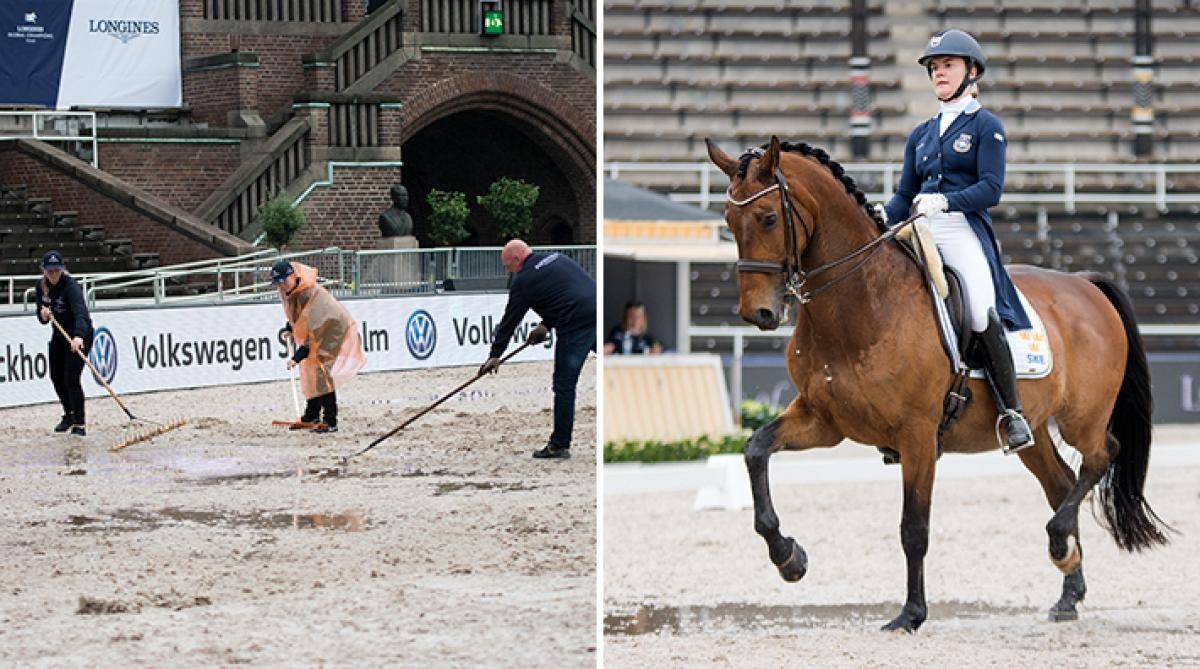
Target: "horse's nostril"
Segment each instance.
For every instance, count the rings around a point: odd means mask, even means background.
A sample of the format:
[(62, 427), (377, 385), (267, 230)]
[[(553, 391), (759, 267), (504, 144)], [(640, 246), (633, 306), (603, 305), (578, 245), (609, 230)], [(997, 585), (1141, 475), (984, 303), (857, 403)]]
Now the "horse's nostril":
[(756, 315), (760, 323), (768, 323), (774, 321), (774, 314), (772, 310), (763, 308), (756, 311)]

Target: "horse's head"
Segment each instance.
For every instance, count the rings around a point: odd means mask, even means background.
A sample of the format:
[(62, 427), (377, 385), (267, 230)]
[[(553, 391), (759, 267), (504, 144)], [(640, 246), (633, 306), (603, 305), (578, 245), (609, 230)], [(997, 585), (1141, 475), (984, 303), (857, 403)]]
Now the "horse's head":
[(744, 320), (764, 330), (773, 330), (786, 321), (790, 291), (800, 274), (799, 260), (810, 240), (812, 215), (795, 199), (797, 193), (789, 192), (780, 168), (781, 146), (777, 137), (773, 137), (767, 149), (750, 149), (738, 159), (731, 157), (710, 141), (706, 140), (709, 157), (730, 179), (725, 208), (725, 219), (736, 240), (739, 258), (739, 313)]

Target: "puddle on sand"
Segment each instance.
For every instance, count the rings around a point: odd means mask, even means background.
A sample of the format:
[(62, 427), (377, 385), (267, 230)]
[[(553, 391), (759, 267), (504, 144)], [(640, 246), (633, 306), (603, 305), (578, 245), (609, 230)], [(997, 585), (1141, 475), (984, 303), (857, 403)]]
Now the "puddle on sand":
[(191, 523), (214, 527), (248, 527), (258, 529), (331, 529), (352, 532), (365, 531), (369, 527), (367, 511), (363, 509), (355, 509), (333, 514), (253, 513), (240, 513), (167, 508), (157, 511), (146, 511), (134, 509), (117, 510), (106, 517), (74, 515), (68, 517), (66, 523), (79, 532), (111, 532), (148, 531), (167, 526)]
[(509, 484), (490, 482), (455, 481), (437, 484), (434, 496), (439, 496), (466, 489), (483, 490), (517, 491), (534, 490), (534, 486), (528, 486), (517, 483)]
[[(843, 623), (878, 621), (883, 625), (900, 611), (900, 603), (778, 606), (743, 604), (721, 604), (710, 606), (638, 606), (632, 615), (605, 613), (604, 630), (605, 635), (636, 635), (662, 633), (683, 634), (696, 633), (720, 627), (751, 629), (783, 628), (802, 629), (837, 626)], [(1037, 614), (1038, 610), (1033, 608), (999, 607), (976, 602), (947, 602), (930, 605), (929, 619), (978, 618), (993, 616)]]

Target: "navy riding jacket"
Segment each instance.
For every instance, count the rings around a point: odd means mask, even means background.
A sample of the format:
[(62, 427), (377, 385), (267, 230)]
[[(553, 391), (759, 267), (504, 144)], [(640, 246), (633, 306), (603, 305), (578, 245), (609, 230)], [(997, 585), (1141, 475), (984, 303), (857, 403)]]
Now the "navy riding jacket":
[(963, 213), (980, 242), (989, 263), (996, 297), (996, 311), (1010, 330), (1029, 329), (1031, 325), (1002, 262), (999, 247), (994, 235), (988, 209), (997, 205), (1001, 199), (1005, 175), (1005, 133), (1001, 121), (994, 114), (975, 105), (969, 105), (939, 137), (939, 118), (935, 116), (916, 127), (907, 139), (903, 168), (897, 190), (886, 206), (888, 218), (893, 224), (909, 217), (913, 198), (919, 193), (941, 193), (946, 197), (949, 211)]

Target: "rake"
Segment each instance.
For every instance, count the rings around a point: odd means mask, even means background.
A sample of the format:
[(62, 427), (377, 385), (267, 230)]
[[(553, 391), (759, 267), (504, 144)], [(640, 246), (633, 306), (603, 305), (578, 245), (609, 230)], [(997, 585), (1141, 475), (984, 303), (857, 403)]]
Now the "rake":
[[(308, 429), (324, 427), (326, 425), (322, 422), (309, 422), (303, 421), (299, 403), (299, 399), (296, 384), (296, 373), (294, 365), (289, 371), (290, 375), (291, 389), (292, 398), (295, 414), (297, 417), (295, 421), (282, 421), (278, 420), (272, 421), (272, 426), (279, 427), (286, 427), (290, 429)], [(294, 344), (294, 340), (289, 339), (289, 358), (295, 355)]]
[[(485, 375), (477, 372), (476, 375), (402, 423), (402, 424), (376, 439), (364, 448), (350, 455), (341, 458), (341, 464), (347, 464), (350, 459), (363, 454), (397, 433), (481, 378)], [(501, 365), (531, 345), (528, 341), (527, 341), (500, 360)]]
[[(171, 420), (166, 423), (161, 423), (136, 416), (129, 410), (116, 392), (104, 379), (82, 350), (75, 351), (92, 372), (94, 376), (103, 386), (129, 419), (123, 429), (122, 438), (110, 447), (110, 451), (114, 452), (119, 451), (130, 445), (147, 440), (184, 425), (187, 421), (181, 418)], [(50, 321), (61, 335), (70, 343), (71, 337), (52, 315)]]

